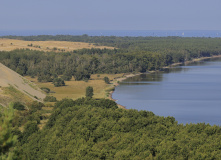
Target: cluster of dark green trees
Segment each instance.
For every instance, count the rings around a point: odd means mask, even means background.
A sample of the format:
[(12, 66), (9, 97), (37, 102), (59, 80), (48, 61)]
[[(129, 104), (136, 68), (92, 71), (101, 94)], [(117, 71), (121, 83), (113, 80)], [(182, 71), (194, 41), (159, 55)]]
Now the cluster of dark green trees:
[(16, 153), (17, 159), (175, 159), (219, 159), (221, 156), (221, 128), (217, 126), (212, 126), (203, 123), (195, 124), (189, 124), (185, 125), (177, 123), (173, 117), (162, 117), (154, 115), (152, 112), (145, 111), (129, 110), (119, 109), (114, 101), (103, 99), (97, 100), (89, 98), (82, 98), (77, 100), (65, 99), (60, 101), (55, 104), (54, 109), (45, 127), (41, 131), (34, 120), (27, 121), (23, 133), (18, 132), (14, 132), (12, 137), (15, 136), (19, 137), (16, 143)]
[[(41, 120), (45, 120), (48, 119), (48, 116), (44, 114), (48, 112), (41, 109), (46, 105), (40, 102), (34, 101), (30, 103), (26, 105), (25, 105), (19, 102), (15, 102), (11, 103), (8, 107), (2, 107), (0, 104), (0, 160), (15, 160), (20, 159), (19, 156), (18, 145), (25, 143), (27, 140), (28, 136), (35, 132), (39, 129), (38, 126), (39, 125)], [(23, 128), (22, 131), (21, 133), (21, 128)]]
[(86, 80), (90, 79), (90, 75), (96, 73), (115, 73), (138, 72), (145, 72), (151, 70), (158, 70), (165, 66), (172, 64), (172, 63), (183, 62), (196, 58), (221, 54), (221, 39), (217, 38), (191, 38), (169, 37), (164, 38), (148, 37), (91, 37), (83, 35), (85, 36), (42, 36), (20, 37), (6, 37), (9, 38), (14, 38), (28, 40), (61, 40), (78, 41), (98, 43), (100, 45), (107, 45), (117, 48), (112, 50), (108, 49), (86, 49), (76, 50), (72, 52), (64, 52), (60, 53), (54, 52), (48, 52), (28, 50), (16, 50), (8, 52), (0, 51), (0, 62), (22, 75), (37, 76), (40, 82), (52, 82), (59, 77), (65, 81), (69, 80), (74, 76), (75, 80)]

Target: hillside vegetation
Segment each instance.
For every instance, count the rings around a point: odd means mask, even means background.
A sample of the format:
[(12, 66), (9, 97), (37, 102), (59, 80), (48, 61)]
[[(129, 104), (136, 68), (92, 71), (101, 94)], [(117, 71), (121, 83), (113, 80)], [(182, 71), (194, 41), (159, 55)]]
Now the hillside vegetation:
[(141, 159), (201, 159), (219, 159), (221, 156), (220, 142), (221, 144), (221, 127), (207, 125), (203, 123), (197, 124), (189, 124), (185, 126), (177, 123), (173, 117), (160, 117), (155, 115), (151, 112), (145, 111), (129, 110), (117, 109), (116, 103), (109, 100), (79, 99), (75, 101), (66, 99), (56, 103), (55, 107), (51, 116), (45, 127), (41, 130), (34, 128), (34, 122), (30, 127), (32, 128), (26, 128), (20, 138), (19, 147), (19, 156), (23, 159)]

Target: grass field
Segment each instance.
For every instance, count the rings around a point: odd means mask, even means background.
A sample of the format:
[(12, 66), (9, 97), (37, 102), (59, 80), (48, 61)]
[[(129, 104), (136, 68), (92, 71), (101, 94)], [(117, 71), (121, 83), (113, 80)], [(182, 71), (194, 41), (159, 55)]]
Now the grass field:
[(103, 49), (104, 48), (110, 49), (114, 49), (114, 47), (102, 46), (97, 46), (91, 43), (77, 42), (58, 41), (27, 41), (11, 39), (0, 38), (0, 51), (9, 51), (17, 49), (21, 49), (28, 48), (26, 49), (45, 51), (71, 51), (79, 49), (88, 48), (86, 49), (97, 48)]
[(112, 86), (112, 84), (106, 84), (103, 79), (105, 76), (109, 78), (111, 80), (115, 80), (113, 79), (121, 77), (124, 75), (122, 74), (95, 74), (91, 76), (91, 80), (88, 80), (88, 82), (82, 81), (76, 81), (73, 79), (70, 81), (65, 81), (66, 86), (58, 87), (54, 87), (54, 85), (50, 82), (45, 83), (41, 83), (37, 81), (37, 78), (32, 78), (28, 76), (26, 76), (26, 78), (35, 83), (40, 87), (46, 87), (55, 92), (56, 93), (52, 93), (48, 94), (51, 95), (57, 98), (57, 100), (60, 100), (64, 98), (68, 98), (75, 99), (83, 97), (85, 97), (85, 93), (87, 85), (88, 86), (92, 86), (94, 90), (94, 98), (106, 98), (108, 97), (107, 90), (108, 92), (110, 88), (114, 88)]

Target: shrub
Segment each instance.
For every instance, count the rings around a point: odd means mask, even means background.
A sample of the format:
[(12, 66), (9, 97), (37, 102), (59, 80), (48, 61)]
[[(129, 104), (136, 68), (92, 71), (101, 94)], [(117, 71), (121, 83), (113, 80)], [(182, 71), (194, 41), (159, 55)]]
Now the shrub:
[(50, 93), (50, 89), (46, 87), (43, 87), (40, 89), (47, 93)]
[(13, 106), (14, 109), (19, 110), (25, 110), (25, 106), (19, 102), (15, 102)]
[(33, 97), (38, 100), (38, 97), (36, 96)]
[(44, 102), (56, 102), (57, 101), (56, 97), (52, 96), (47, 96), (44, 98)]
[(44, 104), (40, 102), (35, 101), (33, 102), (32, 103), (30, 106), (32, 112), (36, 112), (37, 110), (41, 110), (42, 108), (43, 106), (44, 108)]

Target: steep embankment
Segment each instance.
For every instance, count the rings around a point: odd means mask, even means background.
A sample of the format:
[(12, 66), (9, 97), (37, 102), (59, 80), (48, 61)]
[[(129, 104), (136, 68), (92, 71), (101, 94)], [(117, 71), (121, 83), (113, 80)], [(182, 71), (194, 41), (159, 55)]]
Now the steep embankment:
[(36, 85), (20, 75), (12, 70), (8, 68), (1, 63), (0, 64), (0, 91), (1, 89), (0, 96), (0, 104), (1, 102), (1, 97), (5, 97), (3, 98), (2, 99), (3, 102), (5, 100), (3, 99), (9, 97), (3, 93), (1, 88), (9, 87), (11, 86), (25, 94), (34, 100), (38, 100), (42, 101), (45, 97), (45, 95)]

